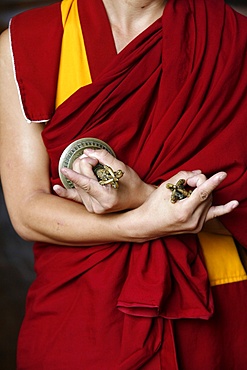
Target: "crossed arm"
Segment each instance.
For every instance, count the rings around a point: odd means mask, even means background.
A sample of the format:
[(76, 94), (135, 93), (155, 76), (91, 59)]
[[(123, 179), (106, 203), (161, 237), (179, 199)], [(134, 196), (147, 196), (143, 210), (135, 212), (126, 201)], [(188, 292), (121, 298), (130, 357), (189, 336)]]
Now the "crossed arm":
[[(196, 188), (191, 197), (175, 204), (170, 204), (170, 192), (163, 183), (157, 190), (143, 182), (134, 171), (117, 160), (106, 155), (101, 151), (92, 154), (89, 160), (93, 163), (99, 159), (117, 169), (122, 167), (125, 174), (121, 181), (121, 186), (116, 195), (109, 194), (108, 205), (105, 203), (107, 188), (101, 187), (88, 176), (82, 175), (72, 172), (69, 175), (76, 184), (80, 192), (81, 202), (65, 199), (70, 197), (59, 188), (55, 189), (60, 196), (52, 195), (49, 179), (49, 159), (41, 138), (42, 124), (30, 124), (25, 121), (21, 108), (13, 73), (8, 34), (6, 32), (1, 36), (0, 45), (0, 164), (1, 177), (6, 203), (12, 223), (17, 232), (25, 239), (74, 246), (90, 246), (108, 242), (131, 241), (141, 242), (168, 235), (191, 232), (196, 233), (201, 230), (206, 221), (229, 212), (238, 205), (238, 201), (232, 201), (225, 205), (212, 207), (212, 191), (224, 180), (225, 174), (220, 172), (209, 179), (199, 172), (184, 172), (175, 176), (168, 182), (176, 182), (181, 176), (186, 178), (189, 185)], [(90, 208), (90, 204), (94, 207), (96, 203), (100, 205), (101, 211), (96, 214), (94, 208)], [(90, 163), (84, 164), (84, 172), (92, 167)]]

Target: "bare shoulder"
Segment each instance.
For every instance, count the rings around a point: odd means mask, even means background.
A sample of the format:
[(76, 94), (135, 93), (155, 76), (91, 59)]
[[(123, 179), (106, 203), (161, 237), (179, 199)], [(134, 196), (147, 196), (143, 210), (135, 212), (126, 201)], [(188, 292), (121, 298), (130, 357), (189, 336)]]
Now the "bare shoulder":
[(7, 29), (3, 31), (0, 35), (0, 41), (1, 45), (3, 45), (5, 41), (7, 44), (9, 41), (9, 29)]
[(6, 146), (10, 146), (13, 140), (17, 140), (20, 146), (26, 147), (29, 139), (32, 142), (36, 140), (40, 140), (40, 133), (43, 128), (43, 124), (29, 124), (24, 114), (15, 77), (11, 47), (11, 43), (8, 29), (0, 35), (0, 113), (0, 152), (4, 151)]
[(6, 112), (12, 112), (13, 118), (22, 119), (22, 113), (20, 108), (19, 99), (17, 88), (15, 81), (14, 70), (12, 61), (11, 50), (11, 45), (9, 31), (8, 29), (1, 34), (0, 39), (0, 103), (1, 115), (0, 119), (1, 123), (1, 127), (7, 121), (9, 122), (10, 118)]
[(41, 134), (44, 124), (28, 123), (23, 111), (19, 95), (17, 84), (15, 80), (15, 75), (12, 58), (11, 44), (8, 29), (0, 35), (0, 174), (7, 207), (11, 218), (15, 225), (20, 223), (20, 216), (23, 210), (26, 199), (35, 193), (36, 189), (40, 189), (46, 193), (50, 193), (48, 156), (42, 141)]
[(1, 67), (3, 62), (11, 62), (11, 57), (10, 38), (9, 31), (7, 28), (5, 31), (0, 34), (0, 55)]
[(7, 85), (9, 89), (10, 88), (9, 84), (13, 83), (14, 77), (14, 73), (12, 64), (11, 49), (11, 45), (9, 31), (7, 28), (0, 36), (0, 94), (1, 96), (6, 94), (7, 90)]
[(5, 88), (6, 82), (10, 77), (13, 72), (12, 63), (11, 53), (10, 42), (9, 30), (7, 28), (0, 36), (0, 95), (4, 94), (6, 89)]

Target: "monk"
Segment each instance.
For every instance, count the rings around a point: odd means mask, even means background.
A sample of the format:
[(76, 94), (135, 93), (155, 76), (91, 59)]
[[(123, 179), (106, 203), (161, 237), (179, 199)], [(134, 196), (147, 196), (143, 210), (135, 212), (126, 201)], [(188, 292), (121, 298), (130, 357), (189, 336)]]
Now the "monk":
[[(246, 94), (246, 19), (221, 1), (161, 0), (66, 0), (50, 6), (25, 12), (13, 18), (8, 29), (1, 35), (0, 82), (1, 122), (0, 126), (1, 176), (5, 198), (11, 220), (18, 234), (26, 240), (34, 241), (35, 269), (37, 276), (28, 293), (26, 311), (18, 342), (17, 368), (22, 369), (159, 370), (235, 369), (244, 370), (247, 362), (245, 347), (247, 336), (245, 251), (247, 247), (246, 216), (246, 146), (245, 142)], [(70, 168), (60, 164), (64, 153), (81, 139), (106, 143), (114, 152), (102, 148), (86, 147)], [(96, 175), (97, 166), (110, 171), (117, 186), (99, 180)], [(66, 188), (65, 178), (72, 186)]]

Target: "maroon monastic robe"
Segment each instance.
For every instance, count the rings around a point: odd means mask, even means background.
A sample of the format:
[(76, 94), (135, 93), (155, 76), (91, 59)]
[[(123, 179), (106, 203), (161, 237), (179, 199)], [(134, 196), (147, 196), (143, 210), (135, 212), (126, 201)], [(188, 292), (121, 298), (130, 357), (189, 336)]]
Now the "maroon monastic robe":
[[(241, 204), (233, 214), (222, 217), (222, 221), (240, 243), (247, 248), (246, 207), (247, 157), (245, 132), (246, 106), (246, 19), (235, 12), (221, 1), (203, 0), (168, 1), (162, 18), (158, 20), (117, 55), (105, 9), (100, 0), (80, 0), (79, 9), (93, 83), (78, 90), (54, 112), (54, 106), (62, 30), (59, 5), (26, 13), (13, 19), (11, 29), (16, 72), (26, 116), (33, 121), (49, 120), (43, 132), (43, 139), (51, 160), (51, 184), (60, 183), (58, 172), (58, 160), (65, 147), (79, 137), (95, 137), (105, 141), (113, 148), (118, 158), (136, 170), (144, 181), (157, 185), (182, 169), (186, 170), (201, 169), (207, 176), (224, 169), (229, 176), (214, 193), (214, 204), (221, 204), (236, 198)], [(195, 235), (184, 235), (164, 238), (142, 244), (128, 243), (114, 243), (100, 246), (76, 248), (35, 243), (35, 265), (37, 277), (28, 294), (27, 309), (19, 340), (19, 369), (90, 369), (94, 370), (176, 369), (179, 364), (182, 369), (227, 369), (229, 362), (227, 355), (217, 362), (222, 353), (209, 354), (215, 335), (214, 328), (221, 329), (227, 320), (217, 325), (213, 316), (214, 306), (200, 245)], [(219, 292), (231, 291), (237, 285), (240, 308), (246, 301), (246, 282), (216, 288), (215, 301), (224, 313), (225, 295)], [(234, 348), (234, 365), (239, 370), (244, 370), (244, 354), (236, 352), (247, 337), (242, 334), (247, 328), (242, 325), (239, 332), (240, 344)], [(184, 355), (191, 349), (197, 352), (200, 345), (203, 355), (197, 364), (196, 354)], [(228, 338), (236, 328), (229, 319)], [(202, 341), (198, 339), (200, 329), (204, 334)], [(230, 342), (223, 348), (233, 348)], [(188, 342), (193, 339), (194, 347)], [(222, 312), (216, 307), (216, 313)]]

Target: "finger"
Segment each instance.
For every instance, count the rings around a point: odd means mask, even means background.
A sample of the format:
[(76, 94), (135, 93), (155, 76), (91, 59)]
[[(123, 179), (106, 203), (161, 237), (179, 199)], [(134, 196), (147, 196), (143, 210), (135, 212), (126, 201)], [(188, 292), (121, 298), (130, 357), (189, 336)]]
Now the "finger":
[(57, 195), (59, 195), (61, 197), (66, 197), (67, 193), (67, 190), (61, 186), (59, 185), (55, 185), (54, 184), (53, 189)]
[(88, 148), (90, 149), (85, 149), (84, 152), (88, 157), (92, 158), (96, 158), (100, 163), (105, 165), (112, 166), (116, 165), (118, 166), (122, 163), (118, 160), (106, 150), (102, 149), (95, 149), (97, 150), (92, 149)]
[[(181, 171), (180, 171), (167, 180), (170, 183), (174, 183), (180, 180), (181, 179), (185, 179), (187, 184), (188, 182), (189, 181), (194, 181), (190, 183), (192, 184), (188, 186), (195, 187), (196, 180), (190, 180), (191, 179), (202, 174), (202, 172), (201, 170), (197, 170), (187, 171), (183, 170)], [(204, 176), (203, 174), (202, 176)]]
[(97, 165), (98, 161), (96, 158), (92, 158), (85, 156), (81, 156), (74, 161), (73, 166), (73, 170), (76, 172), (88, 177), (95, 178), (93, 171), (93, 167), (94, 167)]
[(61, 171), (70, 181), (72, 181), (75, 186), (75, 187), (79, 187), (83, 190), (88, 193), (92, 191), (91, 190), (93, 182), (96, 182), (98, 185), (98, 181), (88, 177), (76, 172), (73, 170), (66, 168), (62, 168)]
[(204, 174), (200, 173), (196, 173), (194, 174), (190, 177), (188, 178), (186, 182), (188, 186), (193, 187), (191, 188), (196, 188), (200, 186), (202, 184), (207, 180), (207, 178)]
[(196, 175), (196, 174), (200, 174), (203, 172), (200, 170), (192, 170), (191, 172)]
[(61, 169), (61, 170), (64, 175), (65, 176), (74, 184), (75, 188), (80, 194), (81, 197), (83, 197), (82, 191), (97, 199), (97, 198), (102, 192), (103, 191), (108, 194), (112, 189), (111, 185), (107, 185), (101, 186), (96, 178), (91, 178), (80, 174), (68, 168), (66, 168)]
[(74, 189), (66, 189), (59, 185), (55, 185), (54, 184), (53, 189), (58, 196), (62, 198), (73, 200), (79, 201), (78, 200), (78, 194), (76, 190)]
[(197, 200), (195, 201), (204, 202), (211, 194), (220, 184), (226, 177), (228, 175), (224, 172), (219, 172), (208, 179), (206, 180), (203, 179), (202, 175), (196, 176), (195, 175), (195, 179), (191, 178), (189, 182), (188, 180), (188, 185), (193, 186), (193, 181), (196, 188), (193, 192), (191, 196), (191, 198)]
[(214, 218), (227, 214), (231, 212), (237, 207), (238, 207), (239, 203), (237, 200), (233, 200), (224, 205), (216, 206), (211, 206), (209, 210), (206, 217), (206, 222)]

